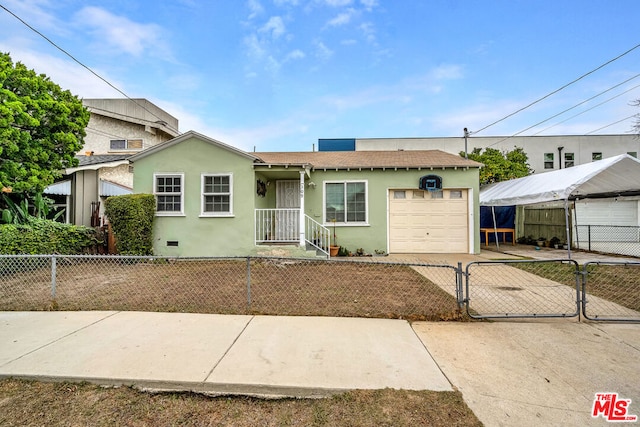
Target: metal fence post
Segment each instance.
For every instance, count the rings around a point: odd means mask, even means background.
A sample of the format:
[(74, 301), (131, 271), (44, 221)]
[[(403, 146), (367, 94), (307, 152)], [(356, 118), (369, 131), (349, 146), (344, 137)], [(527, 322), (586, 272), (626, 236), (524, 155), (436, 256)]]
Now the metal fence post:
[(248, 310), (252, 309), (251, 308), (251, 270), (250, 265), (251, 261), (251, 257), (247, 257), (247, 300)]
[(464, 301), (463, 300), (463, 282), (462, 278), (463, 274), (462, 267), (462, 262), (458, 262), (458, 265), (456, 271), (456, 298), (459, 310), (463, 308)]
[(588, 251), (591, 251), (591, 225), (588, 225)]
[(51, 261), (51, 299), (55, 301), (56, 295), (56, 286), (57, 264), (57, 260), (55, 256), (52, 256)]

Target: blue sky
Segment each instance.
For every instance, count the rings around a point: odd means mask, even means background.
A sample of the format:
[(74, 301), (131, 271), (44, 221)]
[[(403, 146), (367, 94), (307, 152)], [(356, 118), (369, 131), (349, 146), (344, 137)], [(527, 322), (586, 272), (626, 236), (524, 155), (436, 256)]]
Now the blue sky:
[[(147, 98), (180, 119), (180, 131), (194, 130), (246, 150), (271, 151), (310, 151), (319, 138), (416, 137), (462, 136), (462, 129), (479, 130), (640, 44), (637, 26), (640, 4), (637, 0), (229, 0), (102, 0), (0, 0), (2, 4), (132, 98)], [(640, 59), (639, 48), (534, 106), (477, 134), (481, 136), (512, 135), (631, 78), (629, 82), (522, 134), (586, 134), (640, 112), (629, 103), (640, 98)], [(3, 10), (0, 10), (0, 49), (83, 98), (122, 96)], [(628, 119), (595, 133), (628, 133), (635, 120)]]

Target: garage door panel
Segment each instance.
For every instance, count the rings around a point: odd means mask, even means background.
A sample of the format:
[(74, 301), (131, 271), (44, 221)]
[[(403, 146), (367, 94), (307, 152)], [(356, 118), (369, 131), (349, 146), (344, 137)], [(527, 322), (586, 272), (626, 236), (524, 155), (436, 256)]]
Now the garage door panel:
[(467, 190), (446, 190), (434, 197), (431, 193), (412, 190), (399, 191), (404, 198), (394, 198), (395, 194), (399, 190), (391, 190), (389, 201), (389, 251), (397, 253), (466, 253), (468, 249), (468, 213)]

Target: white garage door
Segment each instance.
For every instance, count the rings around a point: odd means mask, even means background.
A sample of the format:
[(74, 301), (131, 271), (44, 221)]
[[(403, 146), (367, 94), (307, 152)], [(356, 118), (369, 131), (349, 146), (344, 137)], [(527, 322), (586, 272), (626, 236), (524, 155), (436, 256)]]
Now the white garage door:
[(389, 199), (389, 252), (394, 253), (468, 253), (468, 195), (466, 189), (454, 190), (449, 189), (444, 191), (433, 192), (413, 190), (390, 190)]

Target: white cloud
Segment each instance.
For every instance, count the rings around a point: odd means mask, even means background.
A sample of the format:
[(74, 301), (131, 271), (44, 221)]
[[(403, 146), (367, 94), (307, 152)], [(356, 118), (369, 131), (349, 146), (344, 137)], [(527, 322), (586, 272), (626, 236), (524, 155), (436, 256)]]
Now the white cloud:
[(376, 37), (375, 33), (376, 33), (373, 23), (369, 22), (364, 22), (358, 26), (359, 29), (363, 34), (368, 43), (375, 43), (376, 39)]
[(248, 56), (254, 60), (258, 60), (262, 58), (266, 55), (266, 51), (262, 44), (258, 38), (255, 34), (250, 34), (243, 39), (244, 43), (247, 48)]
[(248, 0), (247, 5), (250, 11), (249, 19), (252, 19), (264, 13), (264, 8), (261, 3), (257, 0)]
[(298, 49), (297, 49), (288, 53), (285, 59), (285, 61), (300, 59), (302, 59), (306, 56), (305, 53)]
[[(15, 44), (11, 46), (0, 44), (0, 51), (11, 51), (11, 57), (14, 62), (21, 62), (29, 69), (33, 69), (38, 73), (46, 74), (49, 78), (64, 90), (69, 90), (75, 95), (84, 98), (107, 98), (122, 97), (122, 95), (83, 67), (69, 59), (63, 59), (37, 51), (25, 49), (16, 49)], [(124, 83), (116, 80), (103, 70), (92, 68), (94, 72), (104, 78), (116, 87), (126, 92)]]
[(286, 30), (284, 23), (281, 17), (275, 16), (270, 18), (268, 22), (263, 26), (261, 27), (259, 31), (265, 33), (269, 33), (275, 40), (285, 34)]
[(345, 11), (339, 14), (335, 17), (327, 22), (326, 26), (331, 27), (335, 27), (344, 25), (348, 24), (356, 13), (355, 9), (350, 8)]
[(376, 0), (360, 0), (360, 3), (364, 6), (367, 11), (371, 11), (372, 9), (378, 5), (378, 1)]
[(153, 24), (142, 24), (134, 22), (125, 17), (115, 15), (101, 8), (95, 7), (85, 7), (75, 14), (74, 18), (80, 26), (89, 27), (90, 31), (102, 45), (109, 45), (115, 50), (122, 51), (134, 56), (141, 56), (145, 51), (154, 52), (167, 49), (161, 39), (162, 29), (159, 25)]
[(274, 0), (274, 3), (278, 6), (283, 6), (288, 5), (295, 6), (299, 4), (298, 0)]
[(322, 0), (323, 3), (329, 6), (334, 7), (341, 7), (349, 5), (352, 3), (352, 0)]
[(316, 57), (317, 57), (322, 60), (327, 60), (333, 56), (334, 52), (330, 49), (321, 41), (315, 41), (314, 44), (316, 48)]

